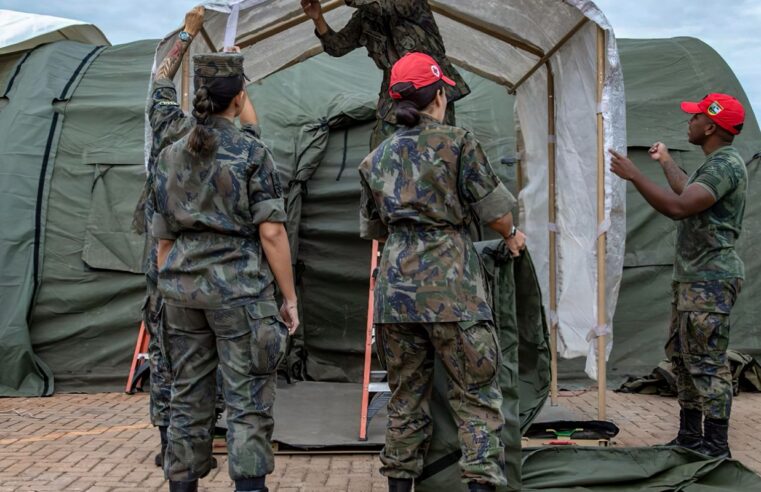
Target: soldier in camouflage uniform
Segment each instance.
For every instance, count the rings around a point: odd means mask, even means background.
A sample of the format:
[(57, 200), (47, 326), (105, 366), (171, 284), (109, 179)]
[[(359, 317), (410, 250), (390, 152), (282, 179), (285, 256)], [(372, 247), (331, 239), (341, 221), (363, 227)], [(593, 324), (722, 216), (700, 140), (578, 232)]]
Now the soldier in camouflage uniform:
[(738, 151), (731, 145), (735, 135), (740, 133), (744, 120), (744, 109), (739, 101), (725, 94), (712, 93), (698, 103), (682, 102), (682, 109), (691, 115), (688, 133), (690, 143), (701, 146), (706, 156), (705, 162), (689, 176), (677, 166), (662, 143), (657, 143), (650, 149), (651, 157), (662, 165), (671, 189), (663, 189), (645, 178), (630, 160), (612, 150), (612, 171), (632, 183), (655, 209), (677, 221), (676, 257), (675, 261), (671, 324), (666, 350), (676, 372), (680, 415), (680, 429), (677, 437), (668, 444), (690, 448), (711, 456), (730, 457), (727, 437), (732, 399), (732, 382), (727, 355), (730, 327), (730, 312), (739, 294), (744, 276), (744, 265), (734, 249), (741, 230), (748, 182), (746, 167)]
[[(298, 327), (297, 307), (286, 231), (283, 191), (270, 154), (260, 140), (256, 126), (235, 127), (234, 118), (250, 122), (253, 109), (244, 88), (243, 57), (238, 54), (197, 55), (193, 58), (195, 75), (194, 126), (190, 133), (162, 151), (157, 158), (153, 191), (156, 209), (152, 225), (153, 235), (158, 239), (159, 289), (164, 299), (165, 347), (173, 379), (169, 441), (164, 467), (172, 491), (197, 490), (198, 479), (208, 474), (212, 446), (211, 426), (214, 412), (215, 368), (221, 369), (227, 411), (229, 471), (238, 491), (266, 491), (265, 478), (275, 467), (270, 441), (274, 425), (272, 416), (277, 368), (285, 353), (288, 334)], [(168, 106), (165, 92), (155, 91), (153, 107), (158, 111)], [(279, 311), (275, 299), (276, 280), (285, 301)]]
[(315, 23), (316, 33), (326, 53), (332, 56), (340, 57), (362, 46), (367, 49), (368, 55), (384, 73), (378, 100), (376, 125), (372, 133), (370, 145), (371, 150), (397, 129), (397, 124), (394, 103), (388, 92), (391, 68), (399, 58), (410, 52), (423, 52), (433, 57), (456, 84), (445, 88), (448, 101), (444, 124), (455, 125), (454, 102), (471, 93), (469, 87), (447, 57), (443, 41), (427, 0), (346, 0), (346, 5), (357, 9), (345, 27), (338, 32), (333, 31), (322, 16), (320, 0), (300, 0), (303, 10)]
[[(204, 8), (198, 7), (191, 10), (186, 16), (183, 32), (187, 36), (179, 36), (174, 45), (172, 53), (163, 61), (156, 73), (153, 83), (153, 97), (158, 103), (149, 108), (149, 117), (152, 130), (151, 150), (148, 161), (145, 187), (135, 212), (134, 225), (137, 233), (146, 235), (148, 243), (148, 254), (145, 265), (147, 294), (142, 311), (144, 324), (150, 336), (148, 349), (150, 369), (150, 413), (151, 423), (160, 429), (161, 450), (155, 457), (155, 465), (162, 467), (167, 445), (167, 432), (170, 416), (169, 408), (171, 392), (171, 373), (163, 352), (161, 340), (163, 334), (162, 323), (163, 301), (158, 290), (157, 243), (150, 232), (154, 208), (153, 196), (151, 191), (155, 170), (156, 158), (161, 150), (179, 139), (189, 132), (192, 127), (192, 120), (186, 117), (176, 101), (176, 92), (171, 81), (180, 65), (173, 63), (174, 58), (180, 59), (188, 48), (203, 21)], [(217, 403), (217, 411), (221, 413), (224, 403), (218, 390)], [(211, 467), (216, 468), (216, 460), (211, 458)]]
[(359, 166), (362, 186), (360, 225), (362, 238), (385, 241), (376, 284), (374, 320), (380, 341), (380, 354), (385, 363), (392, 395), (388, 405), (389, 416), (381, 472), (388, 477), (391, 492), (411, 491), (412, 481), (422, 473), (424, 456), (432, 434), (430, 399), (435, 353), (439, 356), (449, 380), (449, 401), (458, 427), (462, 453), (460, 464), (463, 479), (471, 491), (489, 491), (507, 483), (504, 474), (504, 448), (499, 436), (504, 420), (501, 410), (502, 397), (497, 378), (501, 355), (479, 258), (467, 230), (472, 214), (502, 234), (513, 254), (519, 254), (526, 237), (513, 226), (511, 210), (516, 201), (494, 173), (483, 150), (470, 131), (442, 124), (447, 102), (444, 85), (455, 85), (428, 54), (412, 53), (400, 58), (391, 73), (392, 97), (398, 98), (397, 120), (405, 126), (379, 145)]

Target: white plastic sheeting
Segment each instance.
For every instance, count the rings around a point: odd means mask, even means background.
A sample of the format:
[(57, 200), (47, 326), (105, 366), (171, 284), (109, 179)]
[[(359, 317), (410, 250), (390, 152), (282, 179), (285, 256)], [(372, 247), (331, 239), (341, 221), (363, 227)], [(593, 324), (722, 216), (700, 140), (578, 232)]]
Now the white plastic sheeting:
[(105, 35), (94, 25), (80, 21), (57, 17), (33, 14), (0, 9), (0, 55), (32, 49), (40, 45), (57, 41), (68, 40), (97, 45), (111, 45)]
[[(613, 31), (602, 12), (590, 0), (481, 0), (475, 3), (458, 0), (429, 0), (452, 61), (509, 87), (519, 81), (546, 54), (585, 18), (589, 20), (549, 58), (555, 80), (556, 136), (548, 135), (547, 71), (543, 65), (517, 89), (517, 113), (525, 143), (522, 161), (525, 183), (519, 197), (522, 211), (521, 224), (527, 235), (543, 291), (548, 318), (559, 320), (559, 353), (564, 359), (587, 355), (587, 375), (597, 378), (597, 334), (612, 334), (611, 325), (598, 326), (596, 248), (598, 233), (607, 232), (606, 276), (606, 319), (612, 321), (622, 274), (625, 232), (625, 183), (614, 177), (608, 169), (609, 155), (605, 155), (605, 220), (601, 227), (597, 220), (597, 111), (604, 116), (604, 148), (626, 150), (625, 105), (623, 79)], [(208, 2), (203, 32), (191, 48), (192, 53), (220, 50), (237, 30), (237, 43), (244, 45), (246, 72), (253, 82), (322, 51), (310, 20), (289, 24), (287, 29), (267, 37), (261, 36), (302, 15), (298, 0), (243, 0)], [(548, 224), (548, 141), (551, 137), (556, 140), (557, 224)], [(558, 230), (557, 262), (557, 312), (549, 311), (549, 228)], [(606, 58), (603, 103), (597, 103), (597, 26), (606, 32)], [(328, 23), (337, 30), (345, 24), (354, 10), (342, 5), (324, 14)], [(172, 45), (173, 32), (157, 48), (157, 60), (161, 60)], [(524, 45), (521, 49), (505, 41), (505, 37)], [(258, 36), (263, 38), (248, 47), (246, 41)], [(227, 22), (237, 14), (237, 28)]]

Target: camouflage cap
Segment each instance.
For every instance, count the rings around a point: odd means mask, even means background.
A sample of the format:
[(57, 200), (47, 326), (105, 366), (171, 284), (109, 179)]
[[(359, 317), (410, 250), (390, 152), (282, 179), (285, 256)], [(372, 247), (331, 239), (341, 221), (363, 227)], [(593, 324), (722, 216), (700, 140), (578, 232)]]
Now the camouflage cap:
[(215, 53), (211, 54), (206, 54), (196, 55), (193, 57), (194, 71), (194, 75), (198, 77), (210, 78), (221, 77), (230, 77), (244, 75), (243, 66), (244, 57), (237, 53)]

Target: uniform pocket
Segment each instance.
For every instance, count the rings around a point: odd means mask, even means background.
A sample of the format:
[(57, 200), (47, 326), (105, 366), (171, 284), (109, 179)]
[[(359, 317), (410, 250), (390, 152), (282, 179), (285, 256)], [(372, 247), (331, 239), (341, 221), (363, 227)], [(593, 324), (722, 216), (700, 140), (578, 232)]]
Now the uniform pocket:
[(682, 333), (680, 333), (681, 342), (684, 352), (689, 354), (700, 355), (707, 354), (713, 352), (726, 352), (729, 342), (729, 315), (725, 314), (706, 312), (691, 312), (687, 314)]
[(271, 316), (266, 318), (256, 319), (250, 319), (252, 326), (250, 341), (251, 370), (252, 374), (267, 375), (275, 373), (279, 365), (285, 356), (287, 347), (288, 331), (286, 325), (277, 317)]
[(473, 389), (489, 385), (496, 379), (501, 362), (501, 356), (496, 331), (491, 322), (458, 322), (460, 333), (460, 353), (463, 360), (464, 371), (463, 380), (468, 389)]

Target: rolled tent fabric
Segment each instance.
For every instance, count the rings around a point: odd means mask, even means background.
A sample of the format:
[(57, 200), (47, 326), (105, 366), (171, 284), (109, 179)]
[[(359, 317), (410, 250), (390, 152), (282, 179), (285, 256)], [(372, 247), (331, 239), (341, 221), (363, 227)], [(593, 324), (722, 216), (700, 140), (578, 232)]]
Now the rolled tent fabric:
[(0, 269), (3, 273), (3, 281), (0, 285), (1, 310), (0, 321), (0, 359), (4, 368), (0, 373), (0, 396), (44, 396), (52, 394), (54, 389), (53, 374), (49, 368), (33, 351), (28, 322), (42, 274), (50, 181), (53, 173), (64, 116), (64, 107), (90, 64), (103, 48), (72, 42), (62, 42), (40, 47), (21, 59), (3, 90), (3, 104), (0, 112), (0, 169), (0, 192), (4, 205), (0, 214), (0, 228), (3, 232), (0, 248)]

